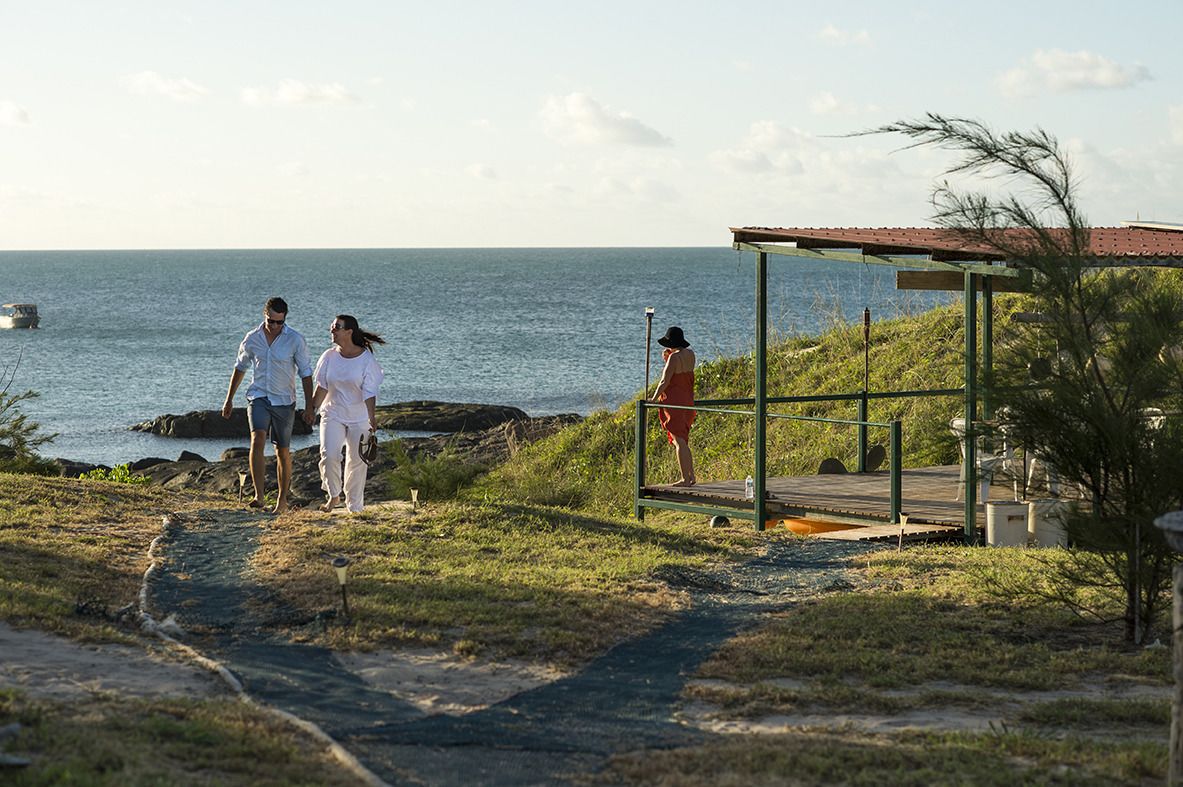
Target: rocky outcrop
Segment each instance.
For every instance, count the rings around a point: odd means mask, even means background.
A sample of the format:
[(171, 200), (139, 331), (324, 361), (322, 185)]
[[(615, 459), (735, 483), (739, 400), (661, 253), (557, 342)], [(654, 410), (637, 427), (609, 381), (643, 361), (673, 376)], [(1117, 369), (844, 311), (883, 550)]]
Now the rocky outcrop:
[(395, 431), (458, 432), (473, 432), (490, 428), (511, 421), (529, 420), (529, 415), (514, 406), (439, 402), (435, 401), (414, 401), (377, 406), (376, 419), (380, 429)]
[[(380, 429), (396, 431), (451, 432), (471, 432), (489, 428), (508, 422), (529, 420), (529, 416), (519, 408), (507, 406), (427, 401), (414, 401), (377, 406), (376, 419)], [(236, 438), (249, 436), (249, 428), (245, 408), (235, 408), (230, 419), (223, 419), (219, 410), (194, 411), (181, 415), (168, 414), (134, 425), (129, 429), (168, 437), (189, 438)], [(302, 435), (311, 433), (311, 427), (304, 423), (298, 413), (293, 428), (293, 434)]]
[[(379, 461), (369, 468), (366, 486), (366, 500), (375, 502), (389, 498), (387, 472), (395, 468), (396, 442), (411, 460), (434, 457), (446, 452), (462, 461), (489, 467), (502, 462), (526, 444), (543, 438), (581, 420), (581, 416), (570, 414), (509, 421), (483, 430), (421, 438), (409, 438), (383, 443)], [(173, 489), (197, 489), (238, 495), (243, 483), (245, 496), (251, 496), (247, 455), (243, 454), (217, 462), (185, 461), (155, 463), (140, 472), (154, 483)], [(319, 448), (311, 447), (293, 451), (292, 506), (316, 505), (323, 500), (319, 471)], [(276, 484), (274, 456), (268, 455), (266, 460), (267, 490), (274, 491)]]
[(527, 444), (541, 439), (583, 419), (575, 413), (509, 421), (498, 426), (474, 432), (466, 432), (421, 438), (404, 438), (400, 441), (403, 449), (411, 459), (431, 458), (446, 452), (466, 462), (490, 466), (501, 463)]
[[(182, 415), (167, 414), (132, 426), (129, 430), (147, 432), (161, 436), (183, 438), (249, 438), (249, 426), (245, 408), (234, 408), (230, 419), (223, 418), (220, 410), (192, 411)], [(300, 435), (310, 434), (312, 430), (308, 424), (304, 423), (297, 412), (292, 433)]]
[(52, 460), (53, 464), (57, 466), (59, 474), (64, 477), (76, 478), (83, 474), (97, 469), (110, 470), (110, 466), (85, 463), (63, 458), (56, 458)]

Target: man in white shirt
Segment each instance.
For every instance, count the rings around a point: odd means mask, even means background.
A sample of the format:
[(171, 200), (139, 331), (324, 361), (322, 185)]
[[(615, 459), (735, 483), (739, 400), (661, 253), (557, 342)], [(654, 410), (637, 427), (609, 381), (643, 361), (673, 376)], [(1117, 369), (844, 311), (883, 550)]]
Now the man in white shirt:
[(263, 323), (245, 335), (240, 345), (222, 412), (224, 418), (231, 418), (234, 395), (248, 367), (252, 369), (252, 382), (247, 391), (247, 411), (251, 437), (249, 461), (254, 496), (248, 505), (253, 508), (264, 507), (264, 452), (268, 432), (275, 449), (277, 464), (278, 497), (274, 511), (279, 514), (287, 510), (292, 470), (290, 443), (295, 415), (295, 377), (301, 377), (305, 405), (304, 420), (309, 423), (313, 395), (311, 363), (305, 339), (301, 334), (285, 324), (288, 307), (283, 298), (273, 297), (266, 302)]

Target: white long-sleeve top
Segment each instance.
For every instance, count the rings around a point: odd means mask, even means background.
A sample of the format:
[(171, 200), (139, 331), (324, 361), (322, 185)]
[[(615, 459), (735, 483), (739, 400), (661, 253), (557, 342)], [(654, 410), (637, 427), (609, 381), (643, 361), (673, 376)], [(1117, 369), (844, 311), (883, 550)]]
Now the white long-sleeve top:
[(321, 416), (343, 423), (356, 424), (368, 423), (369, 417), (365, 403), (366, 399), (377, 396), (384, 374), (373, 353), (367, 350), (354, 358), (345, 358), (335, 344), (321, 355), (315, 368), (314, 377), (315, 385), (326, 390), (327, 394), (319, 409)]

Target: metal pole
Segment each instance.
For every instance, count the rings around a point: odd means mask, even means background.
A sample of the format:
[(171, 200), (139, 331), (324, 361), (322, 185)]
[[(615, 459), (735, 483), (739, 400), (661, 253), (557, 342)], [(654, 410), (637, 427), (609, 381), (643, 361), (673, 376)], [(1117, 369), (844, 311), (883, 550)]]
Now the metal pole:
[(756, 254), (756, 322), (754, 414), (755, 420), (755, 462), (753, 510), (757, 532), (765, 530), (766, 442), (767, 410), (766, 367), (767, 341), (767, 301), (766, 297), (767, 255), (764, 251)]
[(976, 306), (977, 276), (966, 271), (964, 278), (964, 303), (965, 363), (964, 369), (965, 387), (965, 447), (964, 532), (966, 544), (973, 544), (976, 540), (976, 508), (977, 486), (976, 446), (977, 374), (977, 321)]
[(891, 456), (890, 465), (890, 505), (891, 523), (899, 523), (902, 504), (902, 426), (900, 420), (891, 420), (890, 425), (890, 435), (889, 439)]
[(654, 312), (654, 307), (646, 307), (645, 313), (646, 321), (646, 341), (645, 364), (645, 384), (642, 398), (647, 398), (649, 389), (650, 371), (651, 339), (651, 329)]
[[(993, 314), (992, 309), (993, 287), (993, 277), (987, 276), (982, 276), (982, 336), (981, 345), (983, 378), (988, 381), (992, 381), (993, 369)], [(994, 412), (990, 386), (985, 386), (982, 390), (982, 404), (983, 418), (988, 421), (993, 420)]]
[[(869, 350), (871, 315), (869, 308), (865, 307), (863, 315), (864, 361), (864, 375), (862, 395), (859, 405), (858, 420), (864, 422), (868, 420), (869, 388)], [(858, 444), (857, 448), (858, 454), (857, 462), (858, 472), (866, 472), (867, 436), (867, 427), (865, 423), (861, 423), (858, 427)]]
[(635, 471), (634, 514), (638, 521), (644, 520), (644, 509), (641, 504), (642, 490), (645, 484), (646, 466), (646, 401), (642, 398), (637, 404), (635, 423)]

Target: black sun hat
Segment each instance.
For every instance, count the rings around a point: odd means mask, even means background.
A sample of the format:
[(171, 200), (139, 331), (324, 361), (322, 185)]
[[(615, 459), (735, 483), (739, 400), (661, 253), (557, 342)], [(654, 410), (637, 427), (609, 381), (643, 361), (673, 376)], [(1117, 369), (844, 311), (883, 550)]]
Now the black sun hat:
[(660, 345), (670, 348), (684, 348), (689, 347), (689, 343), (685, 340), (682, 329), (676, 326), (670, 326), (667, 330), (664, 336), (660, 337), (657, 341)]

